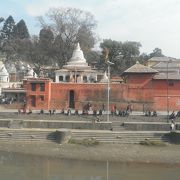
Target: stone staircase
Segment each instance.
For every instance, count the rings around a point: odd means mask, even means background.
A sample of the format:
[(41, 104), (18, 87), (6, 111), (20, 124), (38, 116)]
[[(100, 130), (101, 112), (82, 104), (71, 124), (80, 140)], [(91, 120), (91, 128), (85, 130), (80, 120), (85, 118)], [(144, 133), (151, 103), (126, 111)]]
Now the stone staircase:
[[(163, 135), (167, 133), (167, 131), (162, 132), (148, 131), (116, 131), (96, 130), (79, 130), (71, 129), (72, 135), (71, 139), (75, 139), (80, 140), (93, 138), (102, 143), (108, 143), (137, 144), (147, 139), (155, 141), (157, 140), (161, 140), (165, 142), (169, 142), (168, 141)], [(56, 134), (55, 136), (56, 129), (38, 129), (34, 128), (32, 129), (26, 128), (18, 129), (0, 128), (0, 141), (20, 141), (29, 142), (33, 141), (52, 142), (57, 142), (56, 139)]]
[(99, 132), (91, 131), (85, 131), (81, 130), (83, 131), (73, 131), (72, 134), (72, 139), (78, 139), (80, 140), (92, 138), (100, 142), (107, 143), (111, 143), (134, 144), (138, 144), (142, 141), (147, 140), (160, 141), (169, 142), (167, 141), (169, 140), (162, 136), (167, 133), (166, 131), (162, 132), (146, 131), (120, 131), (122, 132), (114, 131), (103, 131)]
[(125, 129), (122, 122), (117, 121), (113, 121), (111, 127), (112, 125), (112, 130), (115, 131), (124, 131)]
[[(110, 130), (94, 130), (77, 129), (73, 129), (69, 128), (72, 133), (72, 139), (80, 139), (78, 140), (93, 138), (100, 142), (104, 143), (108, 143), (137, 144), (147, 139), (155, 141), (157, 141), (161, 140), (168, 143), (168, 139), (164, 138), (164, 134), (168, 133), (168, 131), (140, 131), (126, 130), (124, 126), (123, 125), (124, 119), (121, 120), (113, 120), (111, 126), (112, 124), (112, 131)], [(20, 141), (29, 142), (34, 141), (53, 142), (57, 142), (56, 140), (55, 131), (56, 133), (56, 128), (59, 129), (56, 124), (53, 127), (49, 125), (46, 127), (40, 129), (41, 125), (38, 129), (36, 125), (34, 127), (32, 126), (28, 128), (23, 126), (23, 123), (27, 123), (29, 121), (27, 120), (22, 121), (22, 119), (14, 120), (10, 120), (10, 122), (5, 119), (1, 120), (2, 125), (0, 128), (0, 141)], [(47, 123), (53, 123), (52, 119)], [(35, 120), (33, 120), (33, 123), (35, 123)], [(48, 120), (43, 120), (46, 121)], [(42, 120), (41, 123), (43, 122)]]
[(23, 142), (30, 141), (37, 141), (50, 142), (48, 141), (56, 142), (55, 131), (54, 129), (45, 129), (47, 130), (41, 129), (16, 129), (0, 128), (0, 141), (14, 141), (12, 140), (19, 141), (25, 141)]

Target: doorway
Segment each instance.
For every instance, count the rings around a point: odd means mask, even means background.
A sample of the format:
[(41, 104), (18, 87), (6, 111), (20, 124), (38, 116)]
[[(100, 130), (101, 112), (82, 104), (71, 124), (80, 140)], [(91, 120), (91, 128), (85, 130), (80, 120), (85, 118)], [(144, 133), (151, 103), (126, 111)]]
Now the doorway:
[(74, 98), (75, 100), (74, 96), (75, 96), (74, 90), (70, 90), (69, 95), (69, 108), (75, 108), (75, 101)]

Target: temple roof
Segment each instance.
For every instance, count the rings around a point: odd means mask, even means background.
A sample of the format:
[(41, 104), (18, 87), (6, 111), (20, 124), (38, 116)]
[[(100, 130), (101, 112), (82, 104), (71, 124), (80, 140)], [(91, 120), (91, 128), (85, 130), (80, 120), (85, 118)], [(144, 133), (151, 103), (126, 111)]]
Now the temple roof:
[(175, 61), (177, 61), (177, 59), (170, 57), (162, 56), (164, 57), (153, 57), (148, 60), (148, 61), (161, 62)]
[(73, 54), (70, 60), (69, 61), (69, 62), (78, 63), (86, 63), (86, 59), (84, 57), (83, 51), (81, 49), (79, 43), (77, 43), (75, 48), (73, 52)]
[(166, 79), (171, 80), (180, 80), (180, 73), (167, 73), (169, 74), (165, 73), (161, 73), (157, 74), (152, 78), (158, 80), (159, 79), (160, 81), (160, 79), (164, 80), (168, 80)]
[(125, 71), (124, 70), (123, 74), (134, 73), (155, 73), (159, 72), (149, 67), (145, 66), (141, 64), (137, 61), (135, 65), (132, 66)]
[(77, 43), (72, 55), (72, 56), (69, 61), (68, 63), (67, 61), (67, 65), (64, 65), (63, 68), (70, 69), (91, 69), (91, 68), (86, 61), (86, 59), (84, 57), (83, 51), (81, 49), (79, 43)]

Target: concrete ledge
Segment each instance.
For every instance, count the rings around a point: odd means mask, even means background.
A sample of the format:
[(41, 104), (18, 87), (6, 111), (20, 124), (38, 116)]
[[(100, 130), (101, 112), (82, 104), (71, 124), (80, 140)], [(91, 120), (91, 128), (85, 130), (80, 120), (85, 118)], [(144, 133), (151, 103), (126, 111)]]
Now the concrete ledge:
[(69, 129), (86, 129), (103, 130), (109, 130), (112, 128), (111, 124), (113, 123), (109, 122), (97, 122), (99, 123), (92, 121), (63, 121), (41, 120), (10, 120), (6, 119), (8, 120), (1, 120), (0, 123), (0, 127), (4, 127), (16, 129), (14, 128), (44, 128), (49, 129), (47, 128), (54, 129), (62, 128)]
[[(123, 124), (126, 130), (142, 131), (170, 131), (170, 123), (153, 122), (152, 122), (124, 122)], [(175, 129), (179, 130), (180, 128), (180, 124), (177, 124), (176, 126), (177, 128)]]

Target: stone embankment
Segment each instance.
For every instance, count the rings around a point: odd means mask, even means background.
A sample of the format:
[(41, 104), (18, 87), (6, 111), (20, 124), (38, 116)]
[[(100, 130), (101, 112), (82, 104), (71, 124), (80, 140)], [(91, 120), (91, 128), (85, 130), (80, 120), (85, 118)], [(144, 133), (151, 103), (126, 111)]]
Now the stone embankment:
[[(100, 142), (105, 143), (130, 144), (138, 143), (145, 140), (160, 141), (168, 142), (168, 140), (164, 135), (170, 132), (169, 128), (171, 124), (166, 122), (166, 116), (152, 117), (147, 117), (140, 115), (132, 115), (128, 117), (124, 117), (110, 116), (111, 122), (106, 122), (106, 115), (99, 118), (102, 121), (97, 122), (95, 117), (91, 116), (69, 116), (58, 114), (51, 116), (47, 114), (41, 115), (38, 114), (24, 115), (25, 114), (19, 115), (16, 113), (5, 113), (0, 113), (0, 140), (7, 141), (12, 141), (16, 140), (21, 141), (47, 141), (59, 142), (57, 139), (57, 131), (71, 131), (71, 139), (80, 139), (78, 140), (93, 138)], [(179, 127), (179, 118), (176, 123), (178, 129)]]

